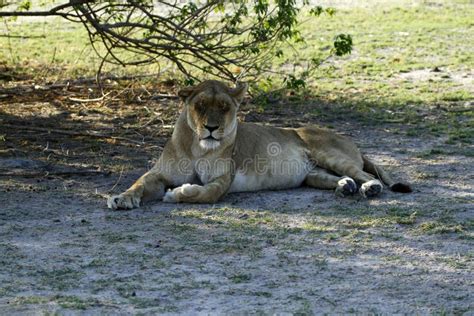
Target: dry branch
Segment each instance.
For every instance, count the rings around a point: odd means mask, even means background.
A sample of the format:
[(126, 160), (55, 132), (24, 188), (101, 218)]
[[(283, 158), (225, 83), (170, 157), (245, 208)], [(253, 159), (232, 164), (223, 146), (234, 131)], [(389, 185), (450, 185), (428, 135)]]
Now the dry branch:
[(72, 170), (70, 171), (53, 171), (31, 172), (0, 172), (0, 177), (16, 177), (33, 178), (38, 177), (59, 176), (82, 175), (95, 175), (100, 174), (107, 175), (111, 173), (103, 171), (95, 170)]
[(40, 38), (46, 38), (46, 36), (44, 35), (31, 35), (27, 36), (21, 35), (14, 35), (4, 34), (0, 34), (0, 37), (5, 38), (16, 38), (23, 39)]
[[(256, 77), (263, 72), (272, 71), (271, 59), (276, 55), (281, 57), (283, 53), (279, 46), (293, 40), (302, 41), (301, 34), (297, 29), (298, 21), (298, 13), (302, 7), (308, 5), (306, 1), (300, 2), (295, 0), (283, 1), (252, 0), (234, 1), (213, 0), (192, 2), (156, 0), (103, 1), (81, 0), (69, 0), (46, 11), (30, 11), (0, 12), (0, 17), (23, 16), (59, 16), (83, 24), (87, 31), (93, 48), (103, 61), (123, 66), (158, 63), (165, 59), (171, 62), (191, 81), (200, 76), (211, 76), (233, 81)], [(312, 65), (314, 61), (309, 61), (304, 71)], [(98, 79), (100, 79), (100, 66)]]
[(119, 136), (115, 136), (99, 133), (94, 131), (88, 132), (81, 132), (66, 130), (57, 129), (44, 127), (29, 126), (9, 124), (2, 124), (2, 127), (10, 128), (15, 129), (20, 129), (34, 131), (51, 133), (67, 135), (74, 136), (81, 136), (99, 138), (107, 138), (117, 140), (124, 141), (140, 145), (142, 145), (145, 143), (143, 141), (139, 141), (132, 139), (124, 137)]
[(108, 92), (101, 97), (96, 98), (84, 99), (77, 98), (71, 97), (69, 97), (67, 98), (71, 101), (82, 103), (97, 102), (104, 100), (105, 97), (111, 93), (112, 92)]

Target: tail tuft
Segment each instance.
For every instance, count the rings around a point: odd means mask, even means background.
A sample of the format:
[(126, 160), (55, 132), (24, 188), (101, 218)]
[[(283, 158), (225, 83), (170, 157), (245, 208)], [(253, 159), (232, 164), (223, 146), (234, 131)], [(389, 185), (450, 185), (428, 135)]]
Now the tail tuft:
[(411, 193), (412, 191), (411, 187), (409, 185), (402, 183), (396, 183), (391, 186), (390, 185), (390, 190), (394, 192), (407, 193)]

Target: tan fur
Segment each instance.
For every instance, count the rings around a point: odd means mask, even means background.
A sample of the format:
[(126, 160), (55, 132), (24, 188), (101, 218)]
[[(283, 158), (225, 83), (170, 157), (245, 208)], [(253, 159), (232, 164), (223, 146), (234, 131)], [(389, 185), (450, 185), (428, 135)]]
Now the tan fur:
[(214, 203), (228, 192), (234, 192), (292, 188), (305, 184), (322, 189), (335, 189), (337, 195), (343, 196), (355, 193), (359, 183), (361, 195), (368, 197), (381, 193), (382, 185), (378, 178), (391, 186), (395, 182), (380, 168), (361, 155), (357, 147), (348, 139), (321, 128), (311, 126), (297, 129), (278, 128), (238, 122), (236, 114), (247, 89), (247, 84), (241, 84), (233, 89), (218, 81), (206, 81), (195, 87), (182, 89), (179, 94), (185, 105), (184, 109), (177, 120), (171, 140), (167, 143), (156, 165), (133, 184), (126, 192), (109, 198), (107, 205), (113, 209), (127, 209), (137, 207), (144, 201), (162, 198), (166, 202)]

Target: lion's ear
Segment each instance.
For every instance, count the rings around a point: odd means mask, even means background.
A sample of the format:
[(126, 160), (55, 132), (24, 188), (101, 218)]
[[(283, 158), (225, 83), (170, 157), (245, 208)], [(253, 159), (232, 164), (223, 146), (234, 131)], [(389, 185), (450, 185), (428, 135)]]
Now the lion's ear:
[(230, 91), (230, 95), (236, 99), (238, 103), (241, 103), (242, 102), (244, 98), (248, 88), (248, 84), (244, 82), (237, 82), (236, 87)]
[(195, 87), (186, 87), (182, 89), (178, 92), (178, 95), (182, 101), (185, 101), (193, 92)]

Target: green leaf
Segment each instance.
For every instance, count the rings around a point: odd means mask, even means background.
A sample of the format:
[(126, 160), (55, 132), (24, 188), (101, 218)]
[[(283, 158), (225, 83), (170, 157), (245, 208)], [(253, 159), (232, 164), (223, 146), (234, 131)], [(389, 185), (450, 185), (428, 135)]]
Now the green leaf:
[(332, 16), (336, 13), (336, 9), (334, 8), (326, 8), (326, 13), (331, 16)]
[(311, 9), (310, 9), (309, 13), (310, 15), (319, 16), (322, 14), (323, 10), (324, 9), (320, 6), (317, 6), (315, 7)]
[(335, 55), (340, 56), (346, 55), (351, 53), (353, 44), (351, 35), (347, 34), (340, 34), (335, 37), (334, 44), (334, 51)]
[(31, 7), (31, 1), (27, 0), (23, 1), (18, 7), (17, 10), (20, 11), (28, 11)]
[(184, 80), (184, 85), (187, 86), (193, 86), (195, 84), (195, 80), (192, 78), (188, 78)]
[(285, 84), (286, 82), (286, 87), (289, 89), (299, 90), (306, 87), (306, 82), (305, 80), (301, 78), (297, 78), (293, 75), (288, 75), (284, 80)]

